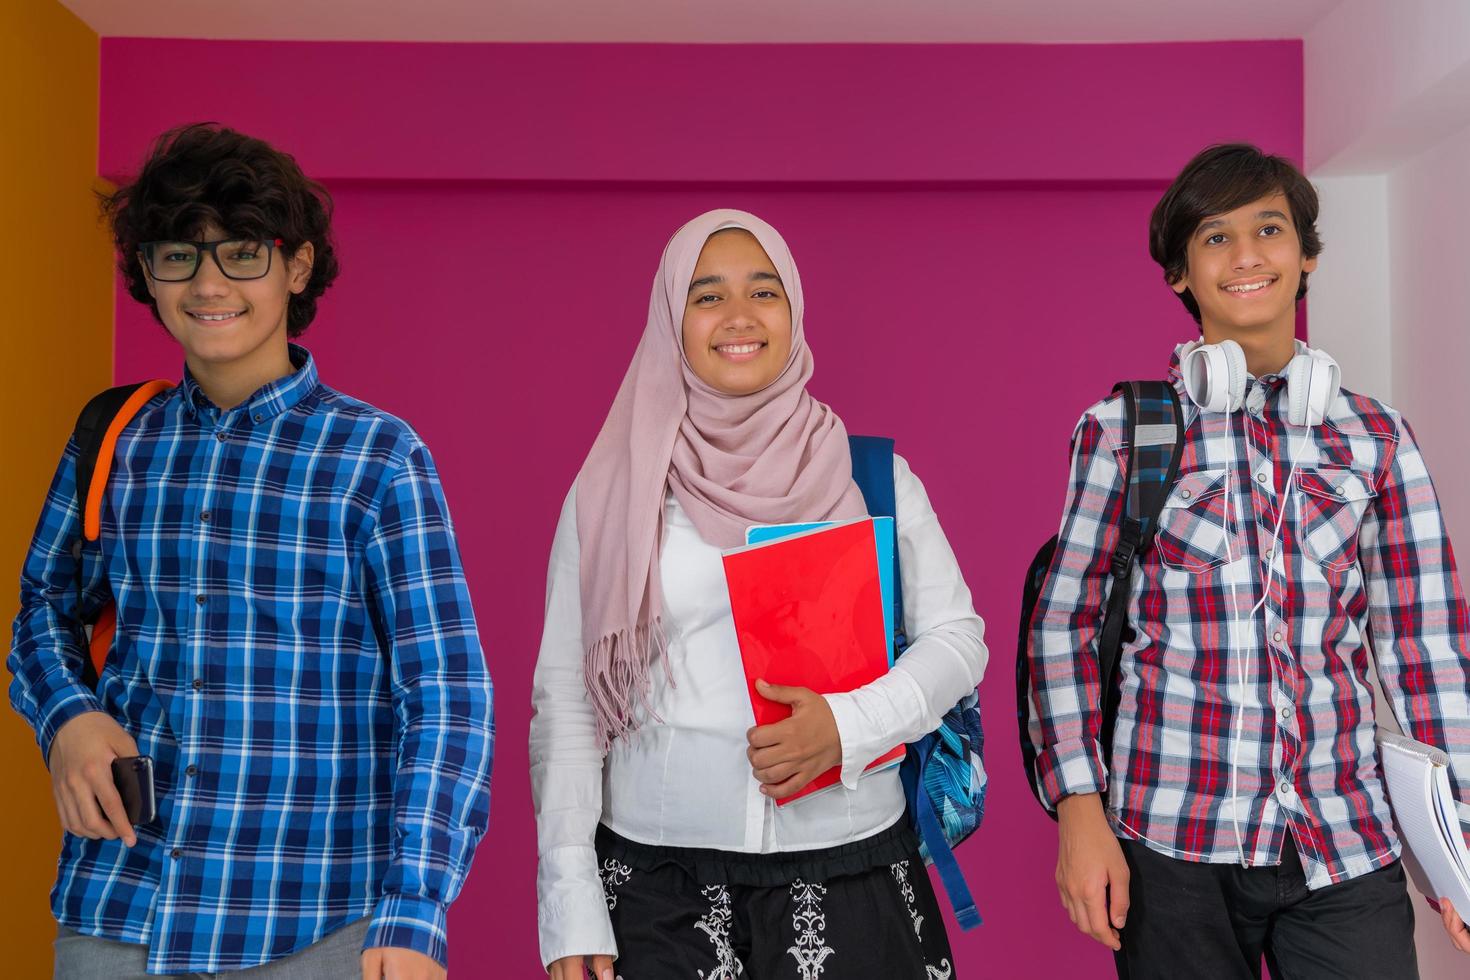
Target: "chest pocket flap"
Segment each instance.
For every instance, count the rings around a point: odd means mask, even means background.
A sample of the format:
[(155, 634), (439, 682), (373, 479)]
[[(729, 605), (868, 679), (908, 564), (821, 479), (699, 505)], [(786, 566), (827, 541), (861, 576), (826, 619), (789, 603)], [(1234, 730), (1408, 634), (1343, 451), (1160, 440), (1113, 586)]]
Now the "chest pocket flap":
[(1372, 484), (1363, 474), (1344, 468), (1325, 468), (1309, 469), (1303, 468), (1298, 471), (1297, 484), (1303, 492), (1328, 501), (1350, 503), (1367, 500), (1378, 495)]
[(1165, 508), (1194, 507), (1215, 496), (1224, 493), (1226, 488), (1226, 469), (1202, 470), (1182, 475), (1177, 480), (1169, 496), (1164, 504)]

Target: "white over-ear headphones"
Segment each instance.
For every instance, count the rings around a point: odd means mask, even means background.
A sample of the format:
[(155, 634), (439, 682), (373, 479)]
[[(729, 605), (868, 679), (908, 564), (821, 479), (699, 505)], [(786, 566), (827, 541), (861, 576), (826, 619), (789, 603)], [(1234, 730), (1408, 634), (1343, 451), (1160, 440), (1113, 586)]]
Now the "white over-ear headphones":
[[(1243, 406), (1248, 373), (1243, 349), (1233, 339), (1212, 345), (1197, 342), (1181, 352), (1181, 372), (1188, 396), (1203, 411), (1221, 413), (1235, 412)], [(1316, 426), (1323, 422), (1339, 392), (1340, 386), (1340, 367), (1326, 352), (1305, 348), (1289, 362), (1283, 373), (1287, 383), (1287, 421), (1294, 426)]]

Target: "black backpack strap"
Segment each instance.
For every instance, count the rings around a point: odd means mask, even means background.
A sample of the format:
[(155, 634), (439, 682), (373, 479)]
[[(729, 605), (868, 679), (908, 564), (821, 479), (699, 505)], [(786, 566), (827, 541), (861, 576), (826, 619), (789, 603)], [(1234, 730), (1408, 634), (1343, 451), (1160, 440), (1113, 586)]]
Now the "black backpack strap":
[(93, 397), (82, 410), (74, 426), (72, 437), (76, 445), (78, 454), (76, 462), (76, 494), (78, 498), (79, 511), (85, 507), (85, 501), (107, 429), (127, 401), (144, 383), (138, 383), (108, 389)]
[(1044, 587), (1059, 543), (1059, 536), (1053, 535), (1038, 551), (1028, 568), (1023, 586), (1022, 610), (1020, 619), (1015, 674), (1016, 708), (1018, 727), (1018, 738), (1027, 785), (1040, 806), (1055, 820), (1057, 815), (1045, 803), (1036, 782), (1037, 750), (1031, 739), (1029, 728), (1032, 685), (1030, 669), (1029, 640), (1032, 618)]
[(1124, 398), (1128, 445), (1124, 474), (1125, 499), (1118, 542), (1112, 555), (1110, 569), (1112, 581), (1098, 647), (1103, 709), (1100, 740), (1106, 758), (1110, 753), (1118, 699), (1116, 676), (1127, 621), (1132, 571), (1153, 542), (1160, 514), (1177, 477), (1184, 440), (1184, 419), (1179, 397), (1173, 385), (1163, 381), (1120, 382), (1113, 390)]
[[(75, 493), (79, 522), (84, 521), (87, 498), (100, 453), (108, 428), (129, 399), (144, 383), (109, 388), (93, 397), (81, 411), (73, 429), (72, 438), (77, 450), (75, 469)], [(75, 564), (75, 583), (76, 601), (74, 619), (80, 628), (83, 624), (84, 575), (82, 557), (85, 538), (80, 531), (71, 548)], [(90, 657), (83, 655), (82, 683), (94, 689), (98, 679)], [(88, 643), (83, 632), (80, 638), (84, 651)]]

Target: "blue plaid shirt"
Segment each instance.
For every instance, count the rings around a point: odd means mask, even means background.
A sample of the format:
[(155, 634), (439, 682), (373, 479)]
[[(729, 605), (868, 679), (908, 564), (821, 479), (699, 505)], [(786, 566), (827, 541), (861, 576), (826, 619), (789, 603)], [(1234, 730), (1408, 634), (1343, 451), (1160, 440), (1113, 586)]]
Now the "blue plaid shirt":
[(149, 972), (225, 971), (250, 967), (291, 954), (364, 915), (373, 915), (365, 946), (403, 946), (446, 962), (446, 907), (458, 894), (487, 821), (493, 737), (492, 694), (445, 500), (427, 447), (405, 423), (322, 385), (307, 351), (291, 348), (298, 369), (227, 412), (214, 406), (191, 379), (151, 400), (120, 437), (102, 511), (101, 540), (83, 553), (85, 613), (113, 598), (120, 625), (96, 693), (78, 683), (83, 653), (76, 629), (73, 542), (81, 535), (74, 483), (75, 446), (69, 444), (52, 484), (24, 568), (10, 666), (12, 704), (36, 730), (44, 759), (59, 728), (85, 711), (106, 711), (154, 758), (159, 817), (138, 829), (138, 845), (65, 835), (51, 905), (58, 921), (84, 934), (149, 945)]

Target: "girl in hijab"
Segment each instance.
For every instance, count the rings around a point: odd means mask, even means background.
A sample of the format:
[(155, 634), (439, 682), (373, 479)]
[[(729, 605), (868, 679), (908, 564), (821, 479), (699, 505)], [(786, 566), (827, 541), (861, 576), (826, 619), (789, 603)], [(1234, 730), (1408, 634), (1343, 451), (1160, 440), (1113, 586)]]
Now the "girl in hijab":
[[(982, 622), (919, 479), (895, 456), (896, 520), (909, 649), (886, 675), (850, 693), (828, 694), (763, 684), (760, 694), (793, 707), (789, 720), (755, 728), (722, 566), (722, 550), (742, 546), (748, 526), (864, 517), (842, 419), (805, 391), (814, 363), (804, 335), (802, 286), (787, 245), (774, 229), (750, 213), (720, 209), (692, 219), (668, 242), (655, 280), (646, 328), (613, 405), (563, 507), (551, 552), (546, 617), (534, 684), (530, 752), (539, 846), (538, 915), (542, 959), (557, 980), (729, 980), (951, 978), (954, 967), (943, 920), (908, 822), (897, 767), (861, 774), (884, 751), (937, 728), (944, 713), (978, 685), (986, 659)], [(841, 784), (778, 809), (774, 803), (839, 765)]]

